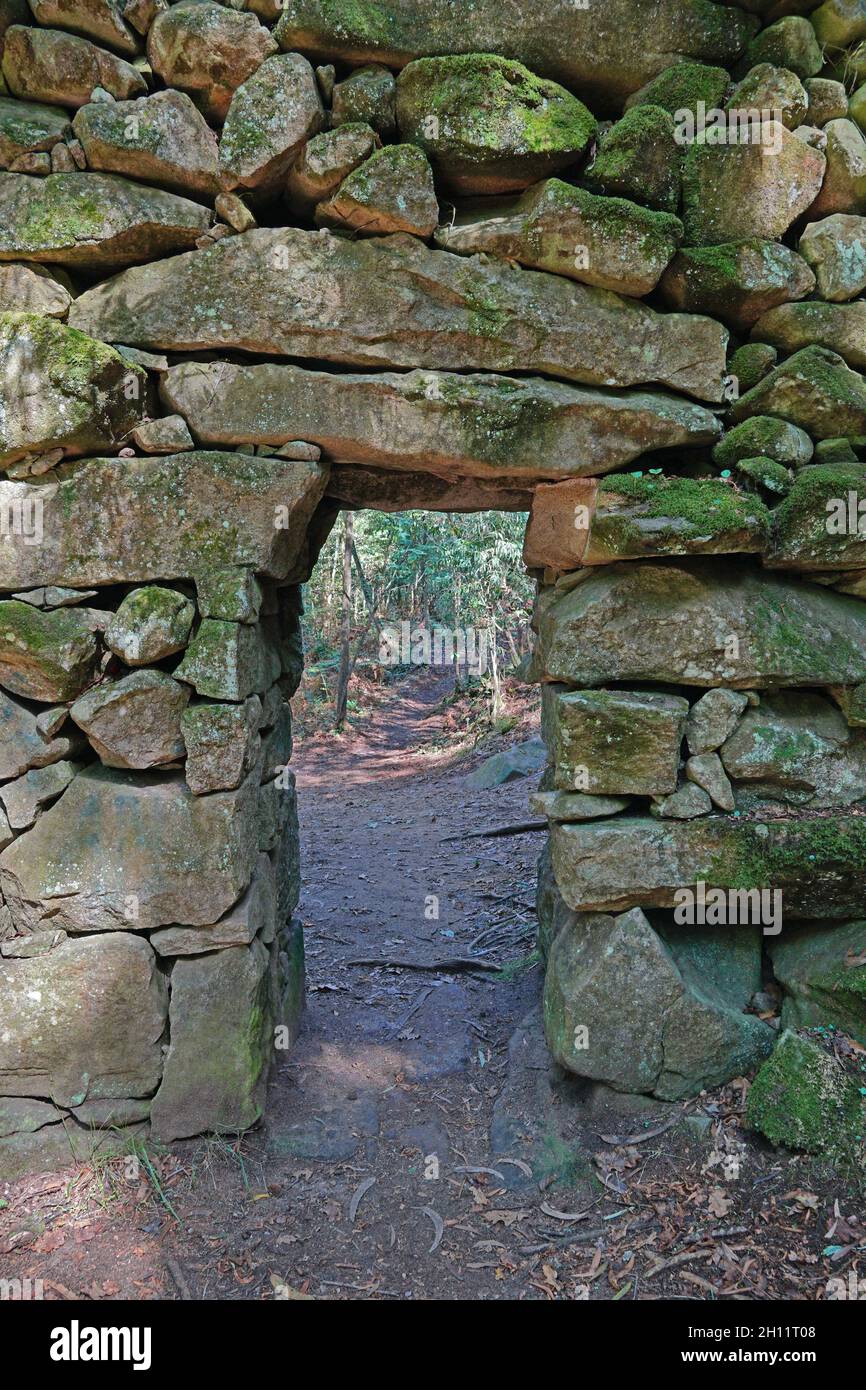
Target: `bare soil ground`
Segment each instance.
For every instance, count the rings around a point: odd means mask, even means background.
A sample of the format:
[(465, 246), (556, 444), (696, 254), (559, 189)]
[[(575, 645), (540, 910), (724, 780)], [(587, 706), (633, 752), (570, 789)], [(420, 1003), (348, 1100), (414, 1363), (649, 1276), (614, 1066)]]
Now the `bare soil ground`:
[(682, 1106), (632, 1105), (564, 1076), (547, 1059), (538, 1016), (542, 974), (534, 955), (534, 881), (540, 834), (471, 839), (481, 827), (527, 821), (527, 779), (489, 791), (470, 791), (465, 778), (479, 757), (454, 758), (455, 709), (443, 703), (449, 684), (427, 673), (380, 692), (377, 715), (341, 738), (319, 734), (296, 750), (303, 847), (302, 919), (307, 937), (308, 1002), (300, 1041), (274, 1071), (267, 1122), (256, 1133), (150, 1148), (135, 1161), (115, 1159), (0, 1186), (0, 1271), (5, 1278), (42, 1279), (45, 1298), (236, 1299), (823, 1299), (830, 1279), (866, 1273), (866, 1230), (862, 1197), (831, 1166), (774, 1151), (740, 1128), (746, 1081)]

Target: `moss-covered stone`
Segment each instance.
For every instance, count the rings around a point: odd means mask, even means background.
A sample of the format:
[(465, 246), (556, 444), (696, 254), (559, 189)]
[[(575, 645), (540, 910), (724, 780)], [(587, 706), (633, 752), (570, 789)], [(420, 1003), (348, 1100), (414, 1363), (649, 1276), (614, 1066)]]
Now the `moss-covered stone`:
[(397, 94), (396, 79), (387, 67), (374, 64), (355, 69), (344, 81), (335, 85), (332, 101), (332, 123), (338, 129), (348, 123), (361, 123), (373, 129), (382, 141), (393, 141), (397, 136), (396, 99)]
[(350, 173), (332, 197), (316, 209), (315, 223), (320, 226), (350, 229), (362, 235), (385, 235), (403, 232), (427, 239), (432, 235), (439, 221), (439, 209), (431, 166), (422, 150), (411, 144), (397, 144), (375, 151), (367, 161)]
[(750, 390), (771, 371), (778, 361), (778, 352), (770, 344), (748, 343), (737, 349), (732, 355), (729, 361), (730, 374), (737, 380), (740, 395)]
[(421, 146), (446, 187), (462, 194), (490, 194), (519, 191), (546, 176), (577, 162), (585, 154), (597, 126), (587, 107), (558, 84), (540, 78), (521, 65), (488, 53), (420, 60), (406, 66), (397, 83), (397, 120), (402, 140)]
[(183, 197), (112, 175), (80, 172), (51, 174), (43, 179), (15, 173), (0, 173), (0, 259), (25, 260), (74, 266), (86, 269), (113, 268), (191, 248), (211, 222), (211, 211)]
[(551, 752), (555, 768), (556, 789), (612, 795), (664, 795), (675, 790), (688, 702), (679, 696), (600, 690), (562, 693), (555, 701), (554, 736)]
[(256, 695), (238, 704), (203, 702), (188, 706), (182, 717), (182, 730), (187, 752), (186, 779), (192, 791), (202, 794), (220, 790), (231, 790), (239, 786), (255, 763), (261, 744), (259, 729), (262, 719), (262, 705)]
[(199, 694), (218, 700), (242, 701), (254, 693), (263, 694), (280, 674), (279, 661), (261, 626), (207, 618), (202, 621), (176, 672), (177, 678), (192, 685)]
[(218, 144), (215, 136), (189, 96), (182, 92), (167, 90), (130, 102), (90, 102), (77, 111), (73, 121), (74, 136), (81, 142), (90, 170), (119, 174), (161, 186), (186, 196), (212, 198), (218, 190)]
[(767, 565), (818, 571), (847, 570), (866, 566), (866, 472), (858, 461), (852, 464), (816, 464), (799, 472), (787, 498), (774, 514), (775, 528), (774, 543), (767, 557)]
[(797, 75), (788, 69), (768, 63), (761, 63), (752, 68), (737, 85), (727, 102), (727, 109), (731, 111), (772, 113), (788, 130), (795, 130), (805, 122), (809, 104), (805, 88)]
[(10, 599), (0, 601), (0, 684), (14, 694), (38, 701), (54, 703), (75, 698), (90, 681), (94, 673), (98, 655), (98, 645), (87, 610), (71, 609), (40, 610), (27, 603)]
[(823, 45), (829, 49), (843, 49), (866, 39), (866, 15), (857, 0), (825, 0), (810, 14), (810, 21), (819, 44)]
[(783, 1024), (792, 1029), (815, 1027), (838, 1029), (866, 1045), (866, 922), (860, 920), (835, 926), (810, 925), (792, 929), (769, 946), (774, 972), (784, 989)]
[(815, 277), (804, 259), (790, 248), (765, 239), (755, 238), (705, 247), (688, 247), (680, 250), (663, 277), (661, 291), (667, 302), (676, 309), (694, 313), (707, 313), (719, 318), (741, 333), (746, 334), (762, 315), (777, 305), (802, 298), (814, 289)]
[(273, 1053), (273, 1020), (268, 949), (257, 939), (248, 947), (236, 947), (179, 959), (174, 966), (171, 979), (170, 1040), (162, 1081), (151, 1108), (151, 1127), (158, 1138), (167, 1141), (208, 1131), (235, 1133), (254, 1125), (262, 1113), (267, 1077)]
[[(823, 348), (859, 372), (866, 369), (866, 301), (859, 299), (851, 303), (822, 303), (818, 301), (783, 305), (764, 314), (753, 327), (754, 339), (768, 342), (787, 355), (800, 352), (806, 348)], [(844, 430), (841, 424), (832, 434), (839, 435)], [(863, 433), (860, 426), (849, 431), (855, 434)]]
[(256, 815), (258, 777), (248, 778), (238, 790), (198, 797), (189, 791), (180, 772), (143, 775), (94, 765), (79, 772), (60, 800), (42, 814), (28, 834), (18, 837), (0, 856), (0, 884), (15, 927), (21, 932), (61, 929), (76, 933), (141, 931), (173, 924), (204, 926), (217, 921), (238, 899), (249, 884), (258, 853)]
[(766, 546), (770, 531), (770, 517), (764, 505), (753, 497), (744, 496), (727, 482), (674, 476), (619, 474), (600, 484), (582, 564), (589, 565), (653, 555), (744, 553), (759, 552)]
[(308, 52), (321, 61), (356, 64), (377, 61), (398, 68), (414, 58), (453, 53), (493, 52), (525, 62), (530, 68), (587, 94), (587, 99), (605, 110), (621, 110), (624, 99), (671, 64), (689, 60), (729, 67), (740, 56), (756, 21), (736, 8), (719, 7), (704, 0), (607, 0), (603, 25), (591, 8), (560, 0), (546, 7), (542, 23), (535, 0), (517, 0), (504, 9), (499, 0), (477, 0), (461, 9), (457, 23), (452, 0), (387, 0), (288, 0), (279, 6), (278, 40), (282, 49)]
[[(0, 549), (0, 589), (15, 590), (53, 584), (86, 587), (93, 584), (132, 583), (200, 577), (237, 566), (284, 578), (302, 553), (309, 523), (326, 485), (327, 469), (319, 465), (227, 453), (196, 451), (152, 458), (98, 458), (72, 462), (32, 484), (0, 482), (0, 505), (30, 507), (42, 503), (42, 543), (35, 547), (27, 534), (11, 530)], [(154, 517), (172, 517), (172, 525), (154, 525)]]
[(106, 643), (128, 666), (149, 665), (183, 649), (188, 640), (195, 612), (193, 603), (178, 591), (155, 585), (132, 590), (123, 600), (108, 626), (105, 636)]
[(584, 179), (590, 189), (604, 195), (622, 197), (670, 213), (677, 213), (680, 203), (682, 152), (676, 141), (673, 116), (661, 106), (641, 105), (633, 108), (601, 137), (596, 157), (584, 173)]
[(0, 169), (7, 169), (11, 163), (23, 155), (43, 151), (49, 151), (59, 141), (63, 140), (69, 129), (68, 113), (58, 107), (0, 98)]
[(798, 218), (812, 207), (823, 185), (827, 162), (824, 154), (806, 144), (776, 121), (761, 126), (761, 139), (720, 145), (713, 142), (714, 131), (708, 128), (686, 151), (683, 176), (683, 215), (687, 242), (699, 247), (755, 238), (774, 240), (781, 238)]
[(380, 143), (377, 133), (367, 124), (354, 122), (317, 134), (308, 142), (290, 170), (287, 183), (287, 195), (296, 212), (308, 214), (317, 203), (327, 200), (349, 174), (371, 156)]
[(731, 428), (713, 449), (713, 460), (720, 469), (731, 469), (744, 459), (763, 457), (789, 468), (799, 468), (811, 462), (815, 447), (805, 431), (783, 419), (771, 416), (755, 415)]
[[(680, 889), (696, 890), (698, 884), (723, 891), (722, 916), (715, 921), (716, 930), (735, 921), (763, 925), (770, 932), (793, 921), (850, 920), (862, 906), (862, 886), (866, 869), (866, 822), (862, 816), (804, 812), (799, 819), (754, 820), (718, 814), (684, 822), (631, 815), (586, 823), (551, 826), (552, 856), (557, 882), (568, 906), (579, 912), (626, 910), (636, 906), (673, 908), (681, 903)], [(714, 925), (706, 895), (708, 925)]]
[[(48, 453), (49, 466), (65, 453), (75, 454), (120, 444), (138, 422), (144, 408), (145, 373), (126, 363), (116, 350), (60, 322), (37, 313), (15, 312), (0, 314), (0, 467), (22, 473), (46, 471), (40, 460)], [(28, 385), (22, 392), (22, 378)]]
[[(735, 420), (742, 421), (754, 416), (779, 416), (807, 432), (815, 439), (838, 437), (840, 433), (852, 436), (866, 434), (866, 384), (860, 375), (849, 369), (842, 357), (821, 347), (811, 346), (796, 352), (735, 403), (732, 413)], [(773, 454), (772, 449), (762, 449), (754, 452)]]
[(794, 476), (791, 470), (771, 458), (758, 456), (738, 460), (735, 466), (737, 472), (749, 483), (755, 484), (774, 498), (785, 497), (790, 490)]
[(724, 685), (745, 690), (780, 686), (811, 687), (855, 684), (861, 681), (866, 657), (866, 607), (857, 599), (788, 580), (745, 565), (695, 559), (678, 562), (647, 561), (641, 565), (619, 564), (599, 568), (566, 593), (554, 593), (539, 611), (534, 670), (546, 680), (563, 681), (580, 688), (616, 682), (653, 681), (708, 687)]
[(461, 214), (454, 222), (440, 228), (436, 243), (457, 254), (471, 255), (479, 252), (496, 255), (532, 268), (547, 270), (596, 286), (632, 296), (644, 296), (652, 291), (682, 240), (683, 228), (678, 218), (620, 198), (602, 197), (553, 178), (530, 188), (516, 203), (498, 207), (492, 212)]
[(689, 110), (696, 114), (701, 102), (707, 111), (715, 109), (721, 105), (731, 81), (729, 74), (724, 68), (693, 62), (673, 63), (628, 98), (625, 109), (648, 104), (663, 108), (672, 116), (683, 110)]
[(647, 449), (713, 441), (719, 428), (711, 412), (657, 392), (613, 393), (587, 390), (539, 378), (416, 371), (373, 375), (318, 373), (285, 365), (240, 366), (221, 362), (172, 367), (163, 382), (163, 397), (188, 419), (198, 438), (229, 443), (274, 442), (300, 433), (321, 447), (329, 460), (448, 477), (508, 477), (529, 481), (604, 472), (625, 464)]
[(407, 237), (350, 240), (294, 228), (261, 228), (221, 240), (216, 246), (128, 272), (77, 297), (69, 316), (74, 325), (104, 339), (141, 346), (160, 344), (185, 351), (223, 346), (263, 355), (332, 360), (351, 366), (450, 369), (471, 372), (535, 372), (609, 386), (655, 382), (706, 400), (720, 401), (724, 393), (726, 329), (702, 317), (659, 314), (643, 304), (540, 272), (529, 272), (488, 259), (456, 257)]
[(727, 933), (722, 950), (703, 940), (701, 931), (682, 929), (663, 938), (653, 930), (643, 913), (636, 909), (616, 918), (582, 915), (560, 929), (550, 947), (544, 990), (545, 1037), (558, 1063), (576, 1074), (602, 1081), (620, 1091), (649, 1093), (668, 1100), (694, 1095), (758, 1064), (769, 1053), (773, 1035), (766, 1025), (743, 1012), (759, 971), (760, 947), (756, 929), (738, 929), (734, 949)]
[(782, 1035), (772, 1055), (758, 1073), (749, 1092), (746, 1109), (746, 1122), (773, 1142), (791, 1150), (827, 1155), (832, 1158), (863, 1163), (864, 1102), (856, 1083), (826, 1051), (808, 1039), (789, 1030)]
[(799, 242), (800, 253), (809, 263), (815, 273), (820, 297), (826, 301), (842, 302), (852, 299), (866, 287), (866, 217), (836, 214), (817, 222), (810, 223)]
[(748, 709), (735, 732), (726, 741), (719, 752), (726, 771), (744, 794), (741, 805), (760, 805), (761, 799), (816, 809), (848, 807), (866, 799), (866, 739), (860, 731), (850, 729), (843, 714), (831, 700), (814, 692), (788, 692), (765, 695), (759, 707)]
[(750, 41), (741, 64), (742, 69), (749, 69), (760, 63), (767, 63), (791, 70), (803, 79), (814, 77), (821, 71), (824, 61), (822, 51), (814, 29), (807, 18), (796, 15), (788, 15), (765, 28)]
[(219, 150), (220, 175), (223, 189), (234, 189), (275, 191), (282, 183), (305, 142), (322, 129), (325, 118), (314, 70), (301, 54), (277, 54), (265, 60), (234, 92), (225, 120)]

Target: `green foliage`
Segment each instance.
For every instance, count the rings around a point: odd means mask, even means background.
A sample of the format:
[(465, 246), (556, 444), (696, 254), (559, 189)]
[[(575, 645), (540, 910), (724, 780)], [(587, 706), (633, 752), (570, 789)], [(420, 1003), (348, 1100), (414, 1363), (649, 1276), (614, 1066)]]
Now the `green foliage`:
[[(353, 566), (351, 606), (352, 641), (358, 653), (358, 667), (377, 664), (379, 653), (378, 625), (408, 623), (430, 628), (496, 630), (502, 667), (514, 666), (527, 652), (534, 588), (523, 567), (522, 548), (526, 514), (491, 512), (466, 514), (411, 511), (396, 513), (365, 511), (354, 513), (354, 539), (367, 590), (366, 595)], [(305, 591), (305, 642), (308, 672), (323, 682), (323, 695), (337, 666), (342, 604), (342, 525), (338, 523), (327, 540)], [(370, 618), (371, 600), (377, 617)]]

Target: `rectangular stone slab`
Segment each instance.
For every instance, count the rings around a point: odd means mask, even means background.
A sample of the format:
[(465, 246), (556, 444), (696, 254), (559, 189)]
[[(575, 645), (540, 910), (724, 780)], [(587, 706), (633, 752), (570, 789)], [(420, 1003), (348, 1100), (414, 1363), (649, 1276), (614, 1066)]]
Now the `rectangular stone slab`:
[(171, 1038), (163, 1080), (150, 1112), (153, 1134), (165, 1141), (209, 1131), (236, 1133), (248, 1128), (261, 1117), (266, 1081), (273, 1048), (273, 1023), (269, 952), (257, 938), (249, 947), (237, 947), (179, 959), (173, 968), (170, 1018)]
[(618, 387), (657, 384), (715, 403), (723, 399), (728, 331), (711, 319), (692, 315), (660, 314), (642, 303), (546, 273), (431, 249), (408, 235), (354, 241), (296, 228), (263, 228), (220, 240), (215, 246), (131, 269), (83, 293), (70, 307), (69, 324), (105, 341), (180, 352), (222, 348), (380, 368), (428, 368), (465, 371), (535, 372), (585, 384)]
[(179, 773), (159, 775), (122, 772), (96, 765), (87, 768), (27, 834), (18, 837), (0, 856), (0, 885), (14, 925), (22, 932), (61, 928), (71, 932), (133, 931), (170, 925), (202, 926), (217, 922), (248, 887), (257, 857), (256, 803), (258, 787), (255, 773), (236, 791), (194, 796)]
[(529, 568), (568, 571), (583, 566), (605, 565), (618, 560), (697, 554), (760, 553), (768, 542), (770, 531), (769, 511), (761, 501), (718, 480), (624, 474), (601, 483), (586, 478), (553, 484), (544, 483), (535, 489), (524, 547), (524, 560)]
[(755, 568), (709, 559), (675, 563), (615, 564), (594, 572), (561, 598), (554, 591), (542, 598), (538, 621), (539, 638), (533, 663), (543, 679), (584, 687), (616, 681), (657, 681), (703, 687), (723, 685), (738, 689), (851, 685), (866, 679), (866, 606), (859, 600), (795, 580), (785, 580)]
[[(554, 873), (564, 899), (572, 909), (584, 911), (616, 911), (636, 907), (673, 908), (678, 887), (695, 888), (698, 883), (727, 890), (772, 889), (782, 891), (783, 931), (785, 919), (837, 919), (851, 917), (861, 911), (866, 883), (866, 818), (841, 816), (759, 823), (717, 815), (686, 822), (622, 816), (610, 821), (551, 826), (551, 845)], [(706, 929), (725, 932), (725, 925)]]
[(555, 768), (555, 788), (561, 792), (580, 791), (611, 796), (630, 795), (664, 795), (676, 790), (681, 747), (689, 704), (684, 698), (669, 694), (603, 690), (558, 693), (554, 701), (554, 735), (551, 750)]
[(162, 1069), (161, 1040), (167, 1016), (167, 990), (153, 951), (143, 937), (120, 936), (66, 940), (49, 952), (29, 959), (0, 959), (0, 1093), (48, 1097), (61, 1106), (79, 1105), (87, 1099), (145, 1096), (153, 1093)]
[[(328, 470), (320, 465), (229, 453), (190, 452), (177, 455), (135, 458), (98, 458), (72, 462), (32, 482), (0, 480), (0, 515), (30, 515), (40, 508), (42, 539), (39, 545), (10, 529), (0, 547), (0, 589), (17, 590), (48, 584), (83, 587), (94, 584), (188, 578), (215, 568), (245, 567), (282, 579), (302, 554), (308, 523), (324, 490)], [(276, 518), (285, 518), (286, 525), (275, 526)]]
[(455, 7), (453, 0), (300, 0), (287, 0), (277, 7), (281, 17), (275, 34), (283, 50), (300, 50), (320, 60), (359, 64), (376, 62), (399, 68), (414, 58), (455, 53), (488, 52), (519, 60), (535, 71), (558, 80), (605, 109), (620, 109), (625, 98), (670, 64), (688, 58), (730, 68), (743, 49), (755, 22), (739, 10), (697, 0), (607, 0), (600, 12), (591, 4), (579, 5), (573, 0), (546, 0), (540, 15), (538, 0), (477, 0)]
[(706, 407), (650, 390), (619, 394), (533, 378), (517, 379), (486, 375), (465, 376), (418, 370), (406, 374), (340, 375), (275, 364), (248, 366), (216, 362), (183, 364), (170, 368), (160, 382), (164, 404), (184, 416), (196, 438), (208, 444), (280, 444), (296, 437), (318, 444), (331, 462), (362, 464), (396, 470), (435, 472), (441, 476), (519, 477), (530, 485), (541, 479), (608, 472), (651, 450), (711, 443), (721, 432), (717, 419)]

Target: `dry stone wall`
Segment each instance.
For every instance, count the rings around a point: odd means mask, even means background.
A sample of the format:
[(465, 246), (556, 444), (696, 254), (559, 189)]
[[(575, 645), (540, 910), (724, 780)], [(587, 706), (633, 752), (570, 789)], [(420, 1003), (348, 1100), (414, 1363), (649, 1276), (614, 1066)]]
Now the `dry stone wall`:
[(303, 1007), (303, 961), (289, 700), (301, 674), (300, 588), (340, 507), (528, 510), (525, 562), (539, 580), (534, 678), (542, 684), (549, 767), (533, 800), (552, 828), (538, 877), (548, 1045), (563, 1067), (618, 1089), (677, 1099), (760, 1066), (776, 1041), (757, 1004), (770, 955), (791, 1027), (837, 1021), (866, 1043), (862, 914), (866, 846), (866, 5), (845, 0), (721, 4), (706, 0), (473, 0), (231, 0), (0, 0), (0, 1173), (61, 1163), (150, 1129), (159, 1140), (250, 1127), (261, 1117), (274, 1047), (291, 1047)]

